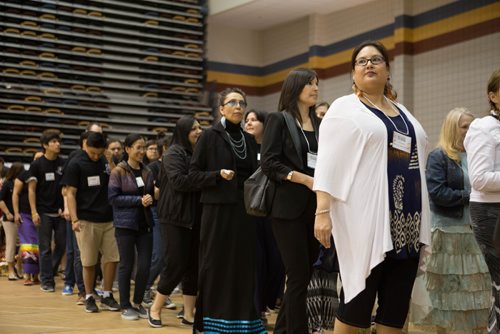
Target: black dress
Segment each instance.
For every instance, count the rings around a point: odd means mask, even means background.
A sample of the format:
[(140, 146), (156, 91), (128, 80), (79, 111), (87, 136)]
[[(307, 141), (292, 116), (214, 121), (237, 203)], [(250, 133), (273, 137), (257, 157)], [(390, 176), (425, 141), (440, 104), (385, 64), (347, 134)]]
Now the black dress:
[[(217, 185), (202, 189), (201, 201), (203, 205), (201, 224), (199, 290), (196, 308), (194, 331), (212, 333), (266, 333), (254, 303), (255, 284), (256, 240), (255, 218), (246, 214), (243, 199), (243, 182), (257, 168), (257, 147), (253, 138), (242, 132), (240, 126), (227, 122), (226, 127), (221, 122), (203, 133), (195, 149), (190, 174), (195, 180), (211, 172), (217, 179)], [(220, 169), (230, 169), (236, 171), (233, 180), (227, 181), (218, 176)], [(235, 152), (233, 145), (239, 141), (245, 148)]]

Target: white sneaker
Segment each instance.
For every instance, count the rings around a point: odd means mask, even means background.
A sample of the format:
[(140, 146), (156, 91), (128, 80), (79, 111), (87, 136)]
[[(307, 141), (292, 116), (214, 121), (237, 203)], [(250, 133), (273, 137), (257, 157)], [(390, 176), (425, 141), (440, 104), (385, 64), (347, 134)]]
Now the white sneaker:
[(170, 298), (168, 296), (165, 301), (164, 307), (168, 309), (174, 310), (175, 308), (176, 310), (176, 304), (172, 302)]

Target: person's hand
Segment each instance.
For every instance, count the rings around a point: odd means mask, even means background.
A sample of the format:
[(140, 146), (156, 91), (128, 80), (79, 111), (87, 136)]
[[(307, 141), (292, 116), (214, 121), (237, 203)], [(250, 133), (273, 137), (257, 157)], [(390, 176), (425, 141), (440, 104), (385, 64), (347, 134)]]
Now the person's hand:
[(32, 220), (35, 226), (36, 226), (40, 225), (41, 221), (40, 217), (38, 213), (34, 213), (32, 216)]
[(153, 201), (153, 199), (151, 195), (149, 194), (147, 194), (142, 197), (142, 204), (144, 207), (148, 207), (148, 206), (152, 205)]
[(62, 211), (62, 216), (66, 221), (70, 221), (71, 219), (70, 212), (69, 214), (69, 209), (66, 207), (65, 206), (63, 213)]
[(314, 234), (315, 238), (326, 248), (331, 248), (330, 240), (332, 233), (332, 222), (329, 213), (324, 213), (322, 214), (316, 215), (315, 219)]
[(20, 214), (19, 213), (15, 213), (14, 218), (14, 222), (18, 225), (22, 223)]
[(14, 222), (14, 217), (10, 212), (6, 214), (7, 221), (12, 222)]
[(235, 172), (232, 170), (225, 169), (221, 169), (220, 174), (222, 178), (229, 181), (233, 179)]
[(81, 221), (77, 220), (73, 222), (72, 223), (72, 230), (75, 232), (79, 232), (81, 231), (81, 227), (80, 222)]

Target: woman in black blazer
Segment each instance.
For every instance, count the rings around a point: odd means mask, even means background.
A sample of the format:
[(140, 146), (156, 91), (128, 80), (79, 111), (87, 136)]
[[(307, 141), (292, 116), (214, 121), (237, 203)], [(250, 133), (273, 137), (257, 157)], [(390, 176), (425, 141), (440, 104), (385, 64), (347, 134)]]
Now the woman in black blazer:
[(261, 149), (261, 165), (264, 173), (275, 182), (276, 190), (271, 212), (272, 227), (285, 267), (287, 278), (285, 294), (275, 327), (275, 333), (307, 333), (308, 329), (307, 323), (306, 302), (307, 288), (312, 272), (312, 265), (318, 256), (319, 244), (314, 237), (314, 215), (316, 207), (315, 195), (312, 190), (314, 170), (316, 159), (319, 120), (313, 110), (318, 98), (318, 76), (313, 70), (300, 68), (290, 72), (284, 81), (279, 102), (279, 112), (268, 114)]
[(200, 124), (191, 116), (183, 116), (177, 121), (170, 146), (161, 162), (160, 169), (156, 183), (160, 190), (158, 205), (158, 222), (160, 223), (162, 240), (165, 245), (164, 256), (165, 265), (160, 275), (156, 296), (149, 312), (149, 326), (156, 328), (161, 327), (161, 311), (168, 296), (182, 279), (183, 289), (184, 313), (181, 323), (187, 325), (192, 324), (194, 319), (194, 310), (197, 292), (198, 252), (201, 209), (199, 202), (201, 188), (205, 182), (210, 183), (209, 178), (194, 183), (189, 176), (189, 168), (193, 150), (202, 132)]
[(219, 102), (219, 110), (223, 116), (221, 121), (203, 133), (194, 151), (191, 166), (190, 175), (194, 182), (207, 176), (212, 179), (211, 185), (203, 187), (201, 197), (203, 208), (201, 223), (199, 289), (195, 317), (194, 332), (241, 333), (264, 333), (265, 331), (254, 303), (256, 252), (256, 237), (255, 218), (246, 214), (243, 198), (243, 183), (257, 168), (257, 145), (253, 137), (242, 130), (241, 125), (246, 105), (246, 96), (239, 88), (229, 88), (220, 93)]

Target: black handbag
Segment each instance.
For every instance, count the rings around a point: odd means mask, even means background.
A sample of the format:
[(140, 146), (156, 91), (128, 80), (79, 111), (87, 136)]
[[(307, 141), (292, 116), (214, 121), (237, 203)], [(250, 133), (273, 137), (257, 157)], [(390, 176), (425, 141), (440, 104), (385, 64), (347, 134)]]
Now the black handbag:
[(263, 172), (260, 166), (244, 183), (244, 201), (247, 214), (260, 217), (264, 217), (269, 215), (272, 207), (272, 203), (274, 196), (274, 184)]

